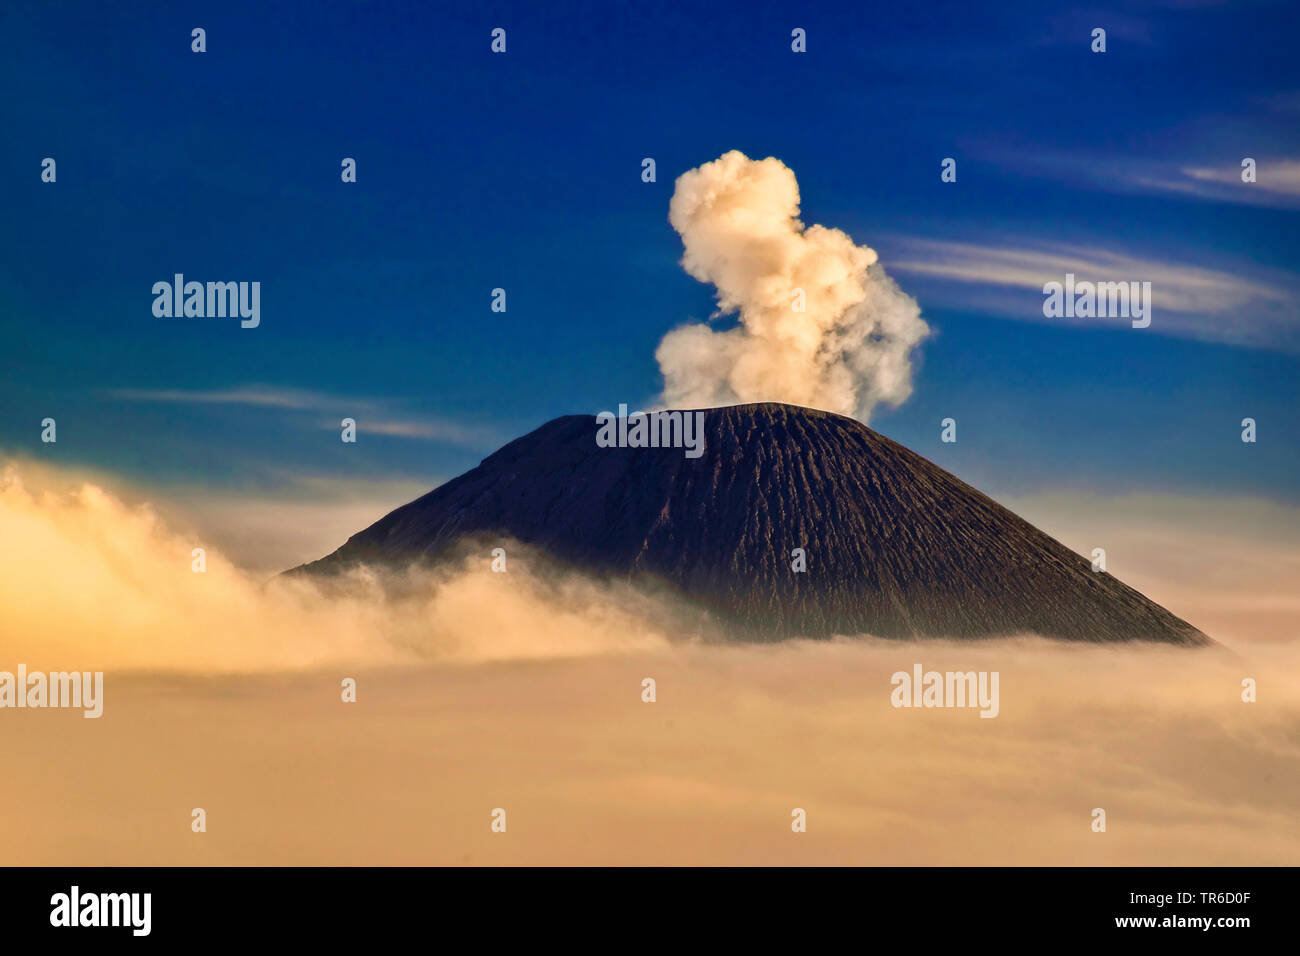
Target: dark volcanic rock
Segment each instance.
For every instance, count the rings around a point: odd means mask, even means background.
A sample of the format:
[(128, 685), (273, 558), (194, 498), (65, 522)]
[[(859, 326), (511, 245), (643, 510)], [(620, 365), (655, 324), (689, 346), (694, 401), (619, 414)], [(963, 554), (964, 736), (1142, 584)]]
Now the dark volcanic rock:
[[(624, 579), (661, 581), (735, 631), (754, 638), (871, 634), (888, 638), (939, 637), (972, 638), (1030, 632), (1049, 637), (1087, 641), (1149, 640), (1183, 644), (1209, 643), (1204, 634), (1114, 578), (943, 469), (852, 419), (795, 406), (764, 404), (706, 410), (704, 456), (687, 459), (681, 449), (600, 448), (594, 416), (563, 416), (504, 446), (472, 470), (386, 516), (330, 555), (295, 571), (322, 574), (358, 564), (402, 565), (448, 558), (462, 538), (490, 536), (516, 539), (576, 568)], [(807, 573), (792, 572), (791, 551), (806, 549)]]

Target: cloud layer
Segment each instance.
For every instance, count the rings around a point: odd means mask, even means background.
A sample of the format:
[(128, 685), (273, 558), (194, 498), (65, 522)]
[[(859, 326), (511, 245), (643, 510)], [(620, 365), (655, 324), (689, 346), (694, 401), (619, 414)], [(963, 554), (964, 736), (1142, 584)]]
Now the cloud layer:
[(690, 275), (717, 288), (718, 315), (738, 314), (738, 326), (721, 332), (705, 324), (682, 325), (665, 336), (655, 353), (665, 380), (663, 401), (666, 406), (692, 408), (776, 400), (868, 419), (878, 403), (899, 404), (912, 390), (911, 351), (929, 332), (916, 301), (902, 292), (880, 267), (874, 249), (856, 245), (846, 233), (819, 225), (805, 226), (799, 219), (800, 194), (794, 173), (775, 157), (754, 161), (735, 150), (678, 177), (668, 217), (684, 243), (683, 266)]
[[(70, 491), (48, 485), (31, 491), (16, 466), (10, 465), (0, 477), (0, 627), (0, 662), (25, 663), (34, 669), (135, 669), (213, 673), (410, 664), (431, 661), (478, 661), (567, 655), (656, 646), (661, 642), (636, 598), (574, 577), (542, 578), (526, 574), (527, 562), (516, 561), (518, 573), (492, 574), (489, 550), (454, 572), (404, 582), (404, 599), (390, 599), (378, 579), (363, 574), (328, 592), (309, 580), (251, 574), (225, 557), (202, 536), (170, 530), (150, 506), (130, 506), (95, 484), (84, 484)], [(194, 571), (194, 548), (203, 548), (204, 571)]]
[[(1082, 647), (1005, 642), (977, 646), (867, 642), (741, 647), (680, 647), (559, 659), (231, 677), (107, 675), (104, 718), (30, 711), (6, 713), (16, 730), (6, 741), (10, 779), (0, 791), (0, 816), (19, 822), (6, 837), (7, 860), (13, 864), (116, 865), (338, 864), (1073, 865), (1294, 865), (1300, 857), (1293, 810), (1300, 799), (1300, 755), (1294, 730), (1300, 709), (1296, 654), (1277, 648), (1240, 662), (1211, 651)], [(890, 674), (918, 662), (938, 670), (1000, 670), (1001, 713), (989, 720), (968, 709), (894, 709), (889, 704)], [(1241, 703), (1238, 684), (1245, 675), (1259, 679), (1260, 702)], [(340, 703), (339, 678), (356, 677), (358, 703)], [(490, 812), (499, 806), (509, 814), (506, 834), (490, 833)], [(189, 810), (207, 809), (208, 833), (191, 834)], [(790, 832), (794, 807), (807, 810), (807, 833)], [(641, 702), (641, 681), (657, 680), (657, 702)], [(1090, 830), (1095, 807), (1107, 812), (1107, 832)]]
[[(87, 483), (67, 493), (45, 476), (9, 469), (0, 493), (0, 669), (105, 669), (104, 717), (88, 722), (77, 712), (5, 711), (10, 784), (0, 789), (0, 818), (17, 821), (6, 848), (13, 864), (535, 864), (1294, 864), (1300, 853), (1291, 818), (1300, 793), (1300, 663), (1295, 635), (1277, 625), (1294, 620), (1295, 538), (1279, 533), (1262, 560), (1281, 569), (1274, 578), (1206, 576), (1206, 569), (1237, 563), (1220, 541), (1144, 552), (1103, 535), (1118, 564), (1142, 560), (1147, 574), (1168, 579), (1193, 581), (1219, 598), (1287, 600), (1282, 617), (1249, 619), (1230, 603), (1218, 613), (1255, 626), (1236, 630), (1237, 651), (1050, 644), (1031, 639), (970, 643), (857, 640), (737, 646), (705, 645), (671, 632), (670, 616), (625, 590), (572, 577), (535, 576), (513, 555), (507, 574), (490, 573), (486, 553), (445, 577), (414, 580), (416, 594), (395, 604), (362, 578), (348, 594), (324, 593), (306, 581), (259, 579), (209, 549), (205, 574), (191, 571), (193, 536), (168, 530), (156, 514)], [(1001, 675), (999, 716), (988, 720), (967, 709), (898, 710), (890, 706), (891, 674), (917, 663), (938, 670), (997, 670)], [(197, 839), (188, 826), (195, 805), (208, 811), (209, 832)], [(488, 830), (493, 807), (508, 809), (507, 835)], [(357, 704), (340, 702), (342, 677), (357, 679)], [(790, 833), (792, 808), (808, 811), (808, 833)], [(1239, 700), (1244, 677), (1258, 681), (1258, 704)], [(1108, 832), (1091, 832), (1093, 807), (1107, 809)], [(644, 678), (658, 682), (655, 703), (641, 701)], [(1254, 524), (1274, 529), (1283, 516), (1268, 510)], [(1082, 543), (1100, 540), (1090, 524)]]

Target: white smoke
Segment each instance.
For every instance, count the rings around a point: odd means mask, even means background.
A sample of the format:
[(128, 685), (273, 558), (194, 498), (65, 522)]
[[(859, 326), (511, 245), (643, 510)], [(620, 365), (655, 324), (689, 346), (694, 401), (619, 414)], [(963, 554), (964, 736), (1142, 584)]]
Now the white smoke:
[[(775, 400), (868, 419), (878, 402), (897, 405), (909, 397), (912, 387), (911, 351), (929, 332), (915, 300), (901, 291), (878, 264), (875, 250), (855, 244), (845, 232), (816, 225), (807, 227), (798, 219), (800, 199), (795, 173), (777, 158), (755, 161), (735, 150), (678, 177), (668, 219), (684, 241), (683, 266), (692, 277), (717, 286), (718, 315), (739, 313), (739, 327), (719, 332), (704, 324), (685, 325), (666, 334), (655, 353), (665, 380), (663, 402), (667, 407), (694, 408)], [(796, 290), (802, 290), (804, 311), (796, 311)]]

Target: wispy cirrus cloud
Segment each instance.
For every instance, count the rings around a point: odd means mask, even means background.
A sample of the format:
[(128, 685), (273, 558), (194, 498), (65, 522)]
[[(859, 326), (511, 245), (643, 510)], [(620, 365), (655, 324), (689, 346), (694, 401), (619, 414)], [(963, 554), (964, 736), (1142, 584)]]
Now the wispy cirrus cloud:
[[(1256, 182), (1248, 184), (1241, 181), (1241, 170), (1226, 166), (1212, 167), (1184, 167), (1180, 171), (1191, 183), (1201, 184), (1202, 188), (1229, 187), (1232, 192), (1230, 201), (1248, 202), (1255, 192), (1264, 192), (1269, 198), (1285, 197), (1293, 199), (1300, 205), (1300, 161), (1286, 159), (1267, 160), (1257, 164)], [(1255, 190), (1239, 188), (1244, 186), (1254, 186)]]
[(1111, 191), (1174, 195), (1197, 200), (1286, 209), (1300, 208), (1300, 161), (1287, 158), (1268, 158), (1250, 157), (1255, 159), (1255, 181), (1246, 183), (1242, 179), (1243, 167), (1231, 163), (1183, 165), (1159, 162), (1111, 162), (1091, 163), (1085, 178), (1093, 185)]
[(500, 442), (501, 436), (490, 428), (406, 413), (392, 407), (392, 403), (380, 399), (340, 396), (318, 391), (252, 384), (212, 390), (147, 389), (114, 389), (107, 392), (110, 397), (125, 401), (176, 404), (238, 405), (326, 415), (330, 418), (316, 420), (315, 427), (338, 429), (340, 416), (354, 418), (363, 433), (394, 437), (443, 442), (473, 447), (492, 447)]
[[(1101, 191), (1122, 194), (1164, 195), (1198, 201), (1226, 203), (1283, 209), (1300, 209), (1300, 159), (1274, 154), (1255, 155), (1246, 150), (1237, 156), (1203, 157), (1190, 162), (1159, 159), (1137, 159), (1050, 151), (1011, 155), (998, 151), (989, 157), (1002, 166), (1009, 166), (1038, 178), (1070, 183)], [(1243, 182), (1241, 161), (1248, 157), (1255, 160), (1255, 178), (1253, 182)]]
[(1154, 331), (1201, 340), (1291, 351), (1300, 349), (1300, 282), (1294, 275), (1261, 269), (1227, 270), (1150, 258), (1102, 247), (1036, 243), (1033, 247), (899, 236), (890, 241), (892, 270), (931, 282), (920, 296), (923, 304), (939, 303), (1010, 318), (1085, 324), (1113, 321), (1105, 319), (1047, 319), (1042, 315), (1043, 286), (1072, 272), (1081, 281), (1138, 281), (1151, 283)]
[(293, 409), (307, 409), (320, 407), (322, 401), (337, 402), (336, 398), (312, 391), (264, 386), (249, 385), (215, 390), (143, 389), (115, 389), (108, 392), (113, 397), (130, 401), (169, 403), (230, 404)]

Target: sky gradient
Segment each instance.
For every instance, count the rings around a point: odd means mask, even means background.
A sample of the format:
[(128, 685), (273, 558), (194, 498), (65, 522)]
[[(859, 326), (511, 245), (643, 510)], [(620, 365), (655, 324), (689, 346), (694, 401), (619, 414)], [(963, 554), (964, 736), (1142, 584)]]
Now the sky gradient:
[[(194, 486), (247, 495), (365, 481), (427, 487), (469, 468), (503, 442), (558, 415), (651, 403), (663, 385), (653, 352), (671, 328), (712, 315), (714, 290), (681, 270), (682, 242), (666, 220), (675, 177), (730, 150), (782, 159), (799, 178), (804, 222), (836, 227), (873, 249), (934, 330), (918, 351), (913, 397), (869, 423), (996, 497), (1064, 490), (1221, 495), (1300, 503), (1300, 452), (1295, 441), (1300, 360), (1300, 82), (1292, 51), (1300, 14), (1293, 4), (1172, 3), (1044, 10), (1039, 4), (887, 6), (703, 5), (656, 10), (581, 4), (551, 7), (321, 3), (156, 5), (8, 4), (0, 17), (0, 117), (9, 145), (0, 157), (5, 227), (0, 233), (1, 453), (117, 473), (147, 487)], [(1099, 261), (1118, 279), (1154, 281), (1153, 327), (1043, 319), (1041, 284), (1073, 264)], [(261, 281), (262, 325), (242, 330), (234, 319), (155, 318), (151, 285), (180, 272), (192, 279)], [(338, 419), (358, 419), (358, 444), (339, 442)], [(940, 443), (940, 419), (958, 419), (958, 443)], [(57, 418), (58, 444), (41, 444), (40, 421)], [(1257, 159), (1258, 183), (1240, 183), (1240, 160)], [(493, 27), (509, 31), (505, 55), (489, 51)], [(358, 182), (340, 182), (341, 158), (357, 159)], [(1242, 417), (1257, 419), (1258, 443), (1240, 441)], [(190, 52), (190, 30), (207, 29), (207, 53)], [(940, 182), (942, 158), (958, 160), (957, 183)], [(808, 53), (790, 52), (792, 28), (807, 30)], [(40, 181), (42, 158), (57, 159), (57, 183)], [(1091, 53), (1090, 32), (1107, 29), (1107, 53)], [(508, 290), (508, 312), (489, 310), (495, 287)], [(642, 158), (656, 159), (658, 182), (641, 182)]]

